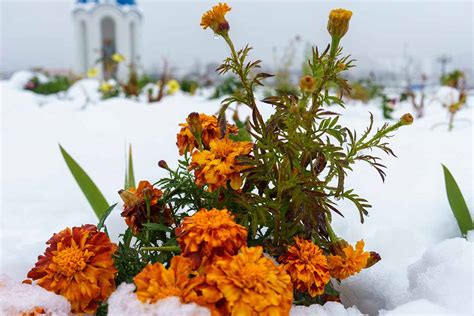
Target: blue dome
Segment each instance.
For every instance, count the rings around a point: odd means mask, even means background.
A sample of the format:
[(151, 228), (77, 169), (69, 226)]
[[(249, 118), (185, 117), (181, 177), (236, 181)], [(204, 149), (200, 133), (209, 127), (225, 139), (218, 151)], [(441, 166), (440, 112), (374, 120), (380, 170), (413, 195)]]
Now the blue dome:
[[(134, 0), (115, 0), (115, 3), (118, 5), (136, 5), (136, 1)], [(97, 3), (100, 1), (96, 0), (78, 0), (75, 2), (80, 3)]]
[(135, 0), (116, 0), (117, 4), (120, 5), (134, 5), (136, 4)]

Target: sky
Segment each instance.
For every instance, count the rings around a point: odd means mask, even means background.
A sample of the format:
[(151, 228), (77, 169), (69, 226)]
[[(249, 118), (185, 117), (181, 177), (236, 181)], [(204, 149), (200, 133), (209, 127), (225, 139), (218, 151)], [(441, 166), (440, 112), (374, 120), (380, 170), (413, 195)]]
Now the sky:
[[(400, 71), (410, 58), (414, 69), (430, 74), (439, 72), (440, 66), (436, 59), (441, 55), (449, 55), (452, 60), (448, 65), (448, 69), (460, 68), (472, 74), (473, 61), (473, 1), (459, 1), (455, 0), (435, 1), (372, 0), (332, 1), (268, 0), (230, 1), (229, 5), (234, 9), (228, 14), (232, 37), (238, 47), (250, 43), (254, 48), (253, 57), (263, 60), (266, 67), (273, 67), (289, 41), (297, 35), (301, 38), (295, 58), (294, 67), (300, 67), (304, 54), (304, 48), (310, 45), (326, 46), (329, 40), (326, 27), (328, 13), (332, 8), (343, 7), (353, 11), (350, 29), (342, 43), (346, 53), (350, 53), (357, 61), (358, 72), (365, 73), (372, 71)], [(0, 71), (4, 73), (35, 67), (62, 69), (71, 68), (75, 57), (71, 10), (74, 0), (0, 0), (0, 14), (1, 20)], [(157, 71), (165, 58), (175, 69), (190, 69), (197, 64), (216, 63), (226, 57), (227, 51), (223, 41), (214, 39), (211, 31), (199, 28), (200, 16), (218, 1), (148, 0), (137, 0), (144, 13), (144, 40), (143, 63), (146, 70)]]

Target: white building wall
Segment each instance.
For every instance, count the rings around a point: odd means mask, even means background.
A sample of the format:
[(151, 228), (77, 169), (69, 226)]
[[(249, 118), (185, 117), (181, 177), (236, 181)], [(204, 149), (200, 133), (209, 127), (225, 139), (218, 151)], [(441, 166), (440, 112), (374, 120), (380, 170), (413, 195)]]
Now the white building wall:
[[(80, 74), (84, 74), (87, 70), (95, 65), (97, 61), (102, 55), (102, 35), (101, 24), (103, 19), (109, 17), (115, 22), (115, 48), (117, 53), (122, 54), (125, 58), (125, 62), (119, 64), (117, 71), (117, 76), (119, 80), (126, 80), (128, 76), (130, 64), (139, 62), (142, 55), (141, 37), (142, 35), (142, 15), (137, 9), (129, 8), (125, 11), (118, 6), (110, 4), (100, 4), (92, 7), (76, 8), (73, 12), (74, 26), (75, 30), (74, 35), (76, 39), (76, 52), (74, 70)], [(81, 25), (82, 20), (86, 23), (86, 29), (87, 47), (85, 48), (82, 40)], [(130, 24), (135, 23), (135, 33), (132, 40)], [(87, 49), (87, 62), (85, 66), (84, 62), (84, 50)], [(98, 67), (100, 77), (103, 77), (102, 71), (102, 67)], [(132, 45), (136, 57), (132, 61)]]

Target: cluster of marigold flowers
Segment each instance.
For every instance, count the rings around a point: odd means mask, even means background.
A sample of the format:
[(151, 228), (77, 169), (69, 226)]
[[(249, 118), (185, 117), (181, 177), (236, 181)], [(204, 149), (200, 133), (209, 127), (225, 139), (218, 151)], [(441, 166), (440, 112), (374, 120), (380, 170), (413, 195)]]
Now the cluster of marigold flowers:
[[(265, 255), (261, 246), (247, 247), (248, 230), (235, 222), (233, 216), (228, 210), (202, 209), (190, 217), (186, 217), (175, 232), (182, 254), (173, 257), (168, 268), (159, 262), (147, 265), (134, 279), (137, 298), (144, 303), (154, 303), (159, 300), (171, 296), (178, 296), (183, 303), (195, 303), (209, 308), (214, 315), (224, 315), (232, 313), (244, 315), (287, 315), (293, 302), (293, 290), (306, 293), (313, 297), (323, 294), (331, 278), (344, 279), (370, 266), (379, 259), (375, 253), (364, 252), (364, 241), (359, 241), (355, 248), (342, 241), (336, 243), (332, 254), (327, 255), (313, 242), (297, 237), (284, 255), (279, 258), (280, 265)], [(80, 227), (68, 228), (56, 234), (46, 243), (50, 245), (27, 276), (43, 288), (66, 297), (71, 304), (73, 313), (94, 313), (100, 302), (106, 301), (115, 288), (115, 278), (117, 270), (114, 266), (112, 256), (117, 248), (104, 232), (99, 232), (95, 225), (85, 225)]]
[(212, 192), (221, 187), (227, 187), (228, 183), (233, 190), (239, 190), (243, 183), (241, 172), (250, 167), (238, 161), (244, 157), (249, 157), (253, 147), (253, 143), (244, 141), (233, 141), (228, 136), (232, 134), (237, 134), (238, 129), (235, 125), (227, 124), (223, 127), (219, 126), (218, 120), (216, 116), (209, 116), (205, 114), (191, 113), (188, 117), (186, 123), (180, 124), (181, 129), (177, 135), (177, 144), (180, 155), (191, 153), (191, 162), (189, 166), (189, 170), (194, 170), (195, 178), (195, 183), (200, 187), (207, 185), (208, 191)]
[(341, 241), (333, 254), (326, 255), (320, 248), (311, 241), (295, 237), (294, 244), (289, 247), (286, 253), (279, 258), (280, 265), (264, 254), (261, 246), (247, 247), (247, 229), (236, 223), (229, 210), (203, 209), (186, 218), (176, 230), (177, 240), (181, 249), (181, 255), (173, 257), (168, 270), (160, 263), (149, 265), (133, 279), (137, 288), (137, 296), (143, 303), (152, 303), (169, 296), (178, 296), (184, 304), (192, 302), (209, 308), (214, 315), (288, 315), (293, 301), (293, 290), (306, 293), (313, 297), (323, 294), (331, 278), (344, 279), (375, 263), (377, 257), (374, 253), (364, 252), (364, 241), (359, 241), (355, 248)]

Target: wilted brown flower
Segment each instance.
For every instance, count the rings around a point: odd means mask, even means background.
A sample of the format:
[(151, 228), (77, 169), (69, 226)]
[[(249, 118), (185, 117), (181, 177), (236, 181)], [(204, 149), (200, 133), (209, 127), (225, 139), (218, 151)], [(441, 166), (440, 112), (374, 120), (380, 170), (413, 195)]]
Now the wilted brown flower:
[[(120, 190), (119, 193), (124, 203), (124, 207), (121, 216), (124, 217), (127, 224), (132, 230), (135, 235), (142, 229), (144, 223), (145, 223), (149, 220), (156, 223), (161, 221), (166, 225), (171, 225), (173, 221), (171, 214), (171, 210), (165, 205), (161, 205), (157, 202), (163, 195), (162, 191), (153, 187), (148, 181), (140, 181), (138, 186), (136, 189)], [(146, 197), (149, 197), (150, 209), (150, 219), (147, 218)]]

